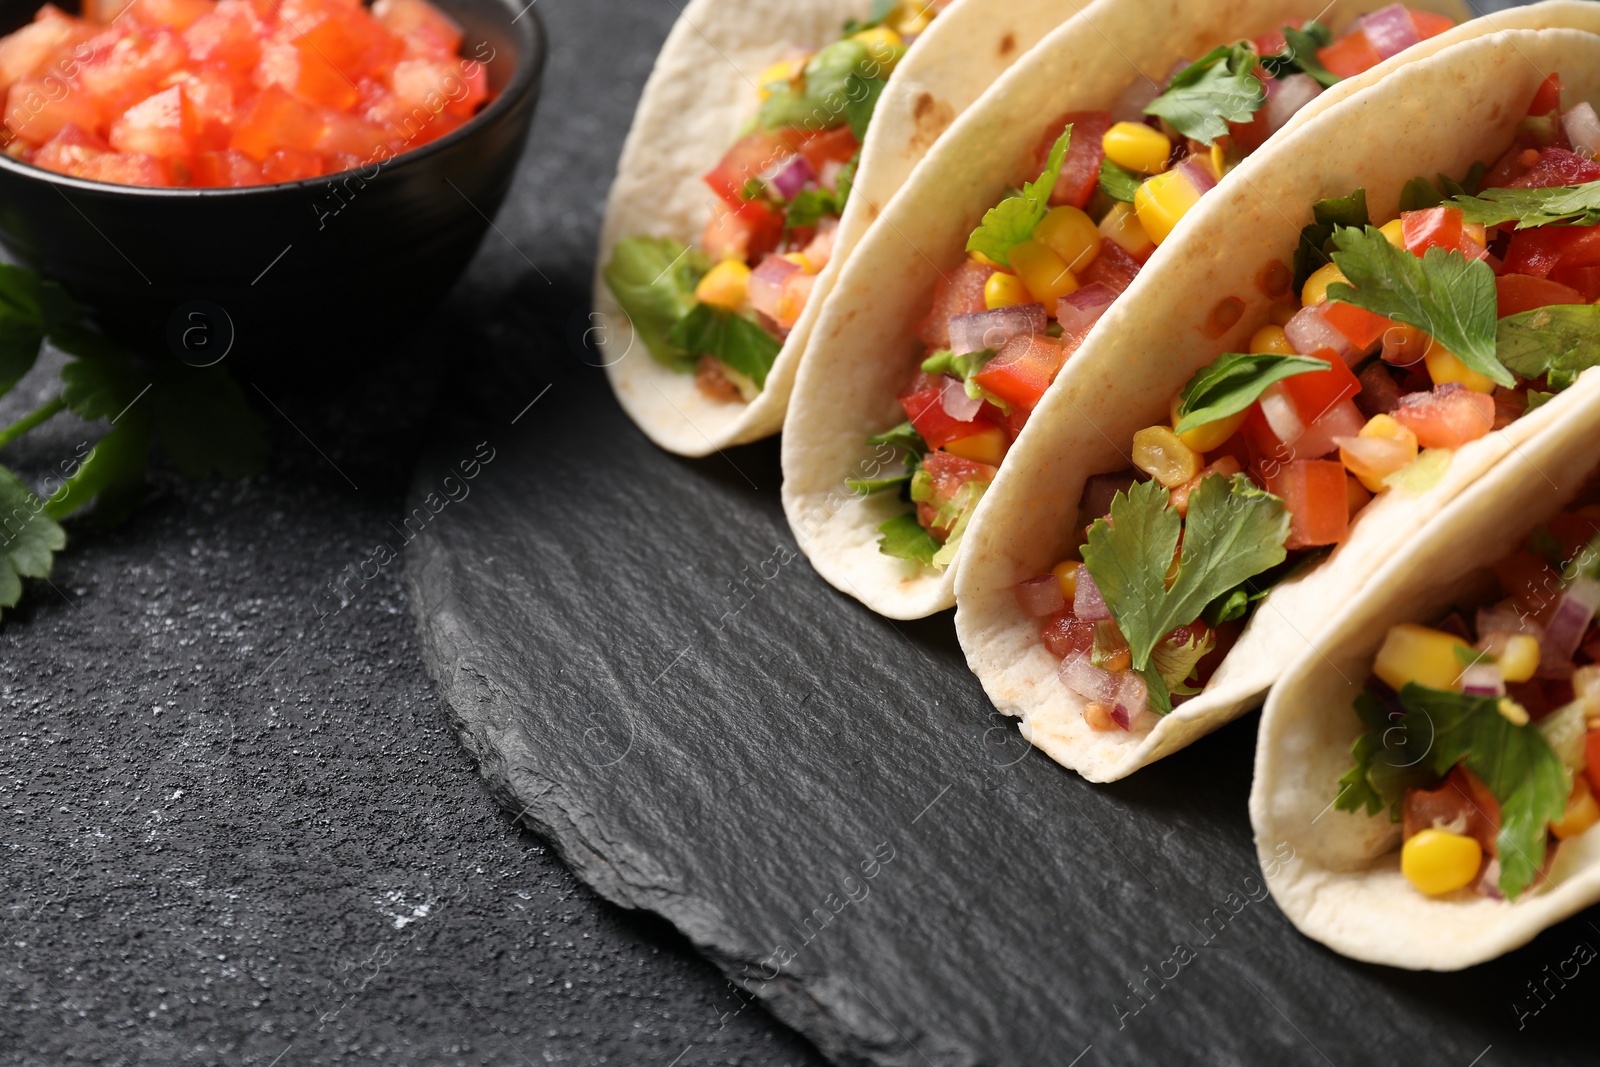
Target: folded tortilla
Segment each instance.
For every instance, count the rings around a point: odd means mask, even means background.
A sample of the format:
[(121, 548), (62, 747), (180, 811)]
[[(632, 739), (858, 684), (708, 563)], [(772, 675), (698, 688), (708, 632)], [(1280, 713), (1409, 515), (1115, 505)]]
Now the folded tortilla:
[(1081, 0), (958, 0), (937, 16), (898, 65), (877, 105), (829, 266), (822, 272), (802, 316), (789, 335), (759, 397), (749, 404), (712, 401), (698, 390), (693, 376), (659, 364), (638, 340), (600, 273), (618, 240), (633, 235), (669, 237), (696, 246), (711, 215), (715, 196), (701, 180), (732, 146), (760, 107), (756, 79), (795, 45), (821, 46), (837, 39), (847, 19), (868, 17), (872, 0), (695, 0), (687, 4), (665, 43), (643, 91), (608, 200), (594, 283), (594, 330), (602, 362), (622, 406), (650, 438), (668, 451), (697, 456), (771, 435), (782, 427), (797, 364), (824, 301), (849, 253), (929, 149), (953, 122), (995, 79), (1060, 22), (1083, 6)]
[[(1416, 890), (1399, 870), (1400, 829), (1382, 811), (1375, 817), (1332, 809), (1339, 778), (1351, 765), (1351, 745), (1360, 729), (1352, 705), (1369, 676), (1376, 653), (1394, 623), (1433, 623), (1455, 603), (1470, 603), (1496, 586), (1489, 566), (1521, 546), (1530, 530), (1565, 509), (1600, 471), (1600, 377), (1593, 370), (1549, 405), (1563, 409), (1454, 501), (1365, 584), (1367, 592), (1346, 607), (1317, 640), (1316, 648), (1297, 657), (1274, 689), (1262, 717), (1250, 809), (1259, 851), (1272, 874), (1267, 883), (1283, 911), (1303, 932), (1349, 957), (1413, 969), (1450, 970), (1472, 965), (1516, 948), (1559, 920), (1600, 901), (1600, 829), (1561, 841), (1547, 881), (1514, 902), (1461, 893), (1436, 900)], [(1594, 41), (1585, 63), (1592, 67), (1600, 51), (1600, 41)], [(1563, 59), (1563, 75), (1579, 65)]]
[[(1050, 34), (955, 123), (853, 255), (814, 329), (794, 395), (783, 446), (784, 506), (799, 543), (822, 578), (885, 616), (906, 619), (922, 617), (955, 605), (955, 577), (971, 547), (961, 549), (955, 565), (941, 572), (880, 553), (878, 525), (906, 508), (889, 493), (862, 499), (847, 489), (846, 478), (873, 478), (874, 451), (863, 439), (905, 420), (897, 396), (923, 346), (915, 337), (942, 273), (963, 262), (967, 239), (1067, 112), (1108, 109), (1137, 78), (1161, 82), (1180, 59), (1200, 57), (1218, 45), (1274, 31), (1293, 20), (1321, 17), (1338, 33), (1361, 15), (1387, 5), (1381, 0), (1356, 0), (1333, 7), (1313, 0), (1098, 0)], [(1469, 22), (1323, 92), (1294, 117), (1277, 138), (1416, 58), (1488, 28)], [(1189, 278), (1188, 256), (1173, 236), (1150, 257), (1136, 282), (1148, 291), (1206, 293)], [(1115, 318), (1108, 314), (1065, 366), (1063, 379), (1079, 366)], [(1547, 26), (1555, 17), (1534, 8), (1494, 16), (1508, 24)], [(1454, 0), (1426, 0), (1408, 5), (1465, 19), (1469, 13)], [(1241, 184), (1234, 171), (1189, 214), (1198, 215)], [(1032, 462), (1024, 434), (1014, 446), (1002, 471)], [(1158, 317), (1174, 302), (1166, 295), (1144, 298)], [(1051, 421), (1039, 407), (1029, 425)], [(1255, 156), (1274, 155), (1270, 140)], [(1132, 289), (1116, 306), (1133, 302)], [(1196, 228), (1187, 216), (1179, 227)], [(1586, 6), (1570, 0), (1562, 8)]]
[[(1057, 679), (1059, 664), (1040, 640), (1038, 622), (1022, 614), (1013, 591), (1017, 582), (1044, 572), (1078, 548), (1077, 509), (1089, 475), (1128, 469), (1132, 434), (1147, 426), (1166, 423), (1169, 402), (1195, 373), (1226, 351), (1244, 351), (1251, 333), (1265, 321), (1272, 301), (1257, 282), (1271, 269), (1286, 269), (1315, 202), (1365, 187), (1373, 219), (1394, 218), (1405, 181), (1418, 175), (1457, 175), (1504, 152), (1546, 72), (1561, 71), (1572, 99), (1600, 99), (1600, 36), (1574, 29), (1480, 32), (1395, 68), (1375, 89), (1350, 94), (1288, 130), (1283, 140), (1250, 158), (1195, 209), (1161, 251), (1173, 266), (1143, 273), (1101, 322), (1041, 403), (969, 529), (957, 583), (957, 630), (970, 663), (998, 710), (1022, 718), (1022, 734), (1056, 760), (1095, 781), (1115, 780), (1188, 744), (1254, 706), (1286, 666), (1321, 637), (1333, 617), (1425, 523), (1499, 461), (1554, 426), (1600, 384), (1589, 375), (1555, 400), (1456, 452), (1438, 484), (1422, 494), (1393, 489), (1374, 499), (1353, 522), (1348, 539), (1318, 566), (1280, 585), (1258, 606), (1247, 628), (1201, 694), (1180, 705), (1147, 733), (1094, 732), (1082, 717), (1085, 702)], [(1504, 13), (1498, 21), (1568, 19), (1600, 29), (1595, 5), (1562, 3)], [(1244, 305), (1234, 328), (1217, 335), (1213, 311), (1231, 299)]]

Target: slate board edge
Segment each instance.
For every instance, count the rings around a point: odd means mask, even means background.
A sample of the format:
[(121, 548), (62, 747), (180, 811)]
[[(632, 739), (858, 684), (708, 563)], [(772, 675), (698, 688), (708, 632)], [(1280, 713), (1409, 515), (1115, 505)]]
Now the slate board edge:
[[(613, 905), (659, 914), (676, 928), (733, 983), (759, 998), (773, 1015), (810, 1039), (830, 1061), (849, 1067), (906, 1067), (925, 1058), (909, 1050), (904, 1039), (870, 1024), (881, 1021), (862, 1018), (854, 999), (781, 975), (771, 981), (749, 982), (741, 976), (758, 967), (766, 950), (725, 944), (715, 936), (720, 927), (703, 902), (626, 875), (627, 857), (597, 847), (593, 816), (566, 795), (560, 783), (539, 775), (525, 735), (515, 727), (494, 682), (469, 662), (473, 646), (467, 621), (448, 601), (433, 607), (422, 575), (451, 567), (431, 537), (421, 537), (407, 549), (406, 583), (424, 663), (457, 735), (497, 802), (518, 822), (547, 840), (576, 876)], [(979, 1062), (968, 1054), (945, 1062), (966, 1067)]]

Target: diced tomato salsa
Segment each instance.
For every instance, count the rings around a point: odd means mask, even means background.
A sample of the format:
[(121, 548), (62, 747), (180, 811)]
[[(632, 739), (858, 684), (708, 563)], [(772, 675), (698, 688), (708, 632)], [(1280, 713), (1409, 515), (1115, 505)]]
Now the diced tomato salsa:
[(483, 63), (461, 55), (462, 31), (455, 21), (426, 0), (375, 0), (369, 9), (356, 0), (134, 0), (130, 3), (90, 4), (80, 19), (47, 4), (29, 25), (0, 40), (0, 87), (6, 105), (0, 141), (9, 155), (43, 168), (92, 180), (134, 185), (243, 186), (298, 180), (373, 165), (441, 137), (469, 120), (492, 96)]

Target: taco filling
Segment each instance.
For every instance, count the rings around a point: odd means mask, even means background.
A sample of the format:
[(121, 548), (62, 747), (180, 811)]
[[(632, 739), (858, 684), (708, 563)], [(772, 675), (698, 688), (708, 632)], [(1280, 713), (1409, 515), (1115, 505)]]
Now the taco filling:
[(1149, 731), (1170, 708), (1203, 688), (1260, 600), (1275, 584), (1347, 539), (1352, 520), (1375, 496), (1397, 487), (1419, 493), (1438, 483), (1456, 450), (1509, 424), (1568, 386), (1600, 357), (1600, 165), (1600, 119), (1588, 102), (1563, 111), (1559, 74), (1541, 86), (1512, 144), (1491, 168), (1478, 163), (1462, 180), (1417, 178), (1405, 185), (1399, 218), (1374, 227), (1363, 191), (1317, 204), (1295, 256), (1299, 298), (1280, 304), (1243, 353), (1226, 353), (1195, 374), (1170, 404), (1171, 420), (1133, 435), (1130, 470), (1089, 478), (1078, 512), (1083, 534), (1076, 557), (1016, 587), (1019, 605), (1040, 622), (1042, 642), (1061, 661), (1060, 680), (1085, 700), (1084, 719), (1095, 730)]
[(1195, 63), (1180, 62), (1163, 86), (1142, 78), (1127, 89), (1110, 110), (1069, 113), (1056, 123), (1036, 154), (1029, 181), (987, 213), (967, 244), (969, 259), (943, 275), (917, 336), (926, 349), (898, 397), (909, 421), (867, 442), (904, 448), (907, 471), (901, 477), (849, 483), (859, 494), (901, 490), (916, 510), (883, 523), (879, 548), (886, 554), (940, 569), (951, 562), (970, 517), (1032, 411), (1063, 366), (1184, 215), (1233, 168), (1325, 89), (1453, 26), (1447, 17), (1394, 5), (1365, 16), (1339, 39), (1316, 21), (1290, 25), (1262, 37), (1219, 47)]
[(1406, 623), (1391, 628), (1378, 652), (1365, 690), (1354, 705), (1364, 729), (1353, 747), (1354, 765), (1338, 782), (1334, 807), (1403, 823), (1400, 871), (1418, 891), (1434, 897), (1465, 889), (1514, 900), (1542, 878), (1559, 844), (1600, 822), (1592, 781), (1600, 774), (1600, 633), (1593, 620), (1600, 603), (1600, 506), (1589, 504), (1558, 516), (1532, 533), (1522, 550), (1492, 564), (1498, 596), (1473, 608), (1454, 610), (1432, 628)]
[(842, 38), (814, 52), (798, 48), (759, 75), (760, 111), (704, 181), (712, 193), (712, 216), (697, 246), (689, 247), (665, 237), (631, 236), (618, 242), (603, 272), (605, 280), (655, 360), (695, 376), (698, 389), (711, 399), (745, 403), (759, 395), (784, 342), (802, 315), (818, 277), (832, 259), (835, 234), (849, 197), (867, 128), (888, 79), (915, 39), (952, 0), (878, 0), (871, 20), (847, 22)]

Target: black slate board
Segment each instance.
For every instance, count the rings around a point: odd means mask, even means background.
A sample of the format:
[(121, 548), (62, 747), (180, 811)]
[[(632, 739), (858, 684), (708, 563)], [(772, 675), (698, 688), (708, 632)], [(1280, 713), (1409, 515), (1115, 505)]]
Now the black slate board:
[[(1582, 1029), (1595, 978), (1568, 962), (1581, 942), (1600, 946), (1600, 931), (1581, 915), (1499, 962), (1459, 975), (1419, 975), (1354, 964), (1301, 938), (1262, 893), (1246, 815), (1254, 716), (1123, 784), (1092, 787), (1029, 750), (966, 671), (947, 616), (909, 625), (881, 620), (825, 586), (799, 556), (778, 504), (778, 452), (771, 442), (692, 462), (655, 451), (618, 410), (582, 338), (590, 323), (581, 258), (553, 279), (532, 279), (497, 309), (501, 372), (461, 379), (449, 395), (455, 423), (413, 482), (413, 505), (433, 491), (439, 512), (410, 547), (408, 577), (426, 659), (469, 751), (508, 810), (551, 840), (579, 876), (612, 901), (665, 915), (727, 974), (843, 1064), (1356, 1063), (1400, 1061), (1460, 1065), (1593, 1063), (1593, 1041)], [(468, 483), (458, 476), (482, 441), (495, 458)]]

